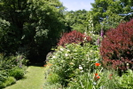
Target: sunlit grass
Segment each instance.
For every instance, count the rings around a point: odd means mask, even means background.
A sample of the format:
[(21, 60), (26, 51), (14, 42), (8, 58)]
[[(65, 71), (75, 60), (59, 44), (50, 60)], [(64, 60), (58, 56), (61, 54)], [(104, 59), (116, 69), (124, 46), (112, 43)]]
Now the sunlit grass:
[(27, 70), (27, 74), (26, 74), (24, 79), (17, 81), (16, 84), (13, 85), (6, 88), (4, 89), (42, 89), (44, 84), (44, 67), (30, 66), (29, 66)]

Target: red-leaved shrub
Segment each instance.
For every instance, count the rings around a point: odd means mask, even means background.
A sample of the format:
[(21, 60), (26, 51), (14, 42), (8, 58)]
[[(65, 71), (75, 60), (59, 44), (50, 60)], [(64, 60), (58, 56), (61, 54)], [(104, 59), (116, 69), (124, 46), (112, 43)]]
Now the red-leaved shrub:
[(110, 30), (106, 32), (105, 36), (102, 41), (101, 43), (100, 52), (103, 59), (103, 64), (106, 64), (106, 66), (119, 69), (125, 70), (129, 68), (131, 69), (132, 68), (133, 60), (133, 20), (130, 21), (126, 23), (122, 23), (115, 29), (110, 29)]
[(80, 43), (84, 43), (82, 42), (87, 41), (87, 42), (91, 41), (91, 39), (88, 35), (87, 37), (86, 35), (79, 32), (75, 30), (73, 31), (72, 31), (68, 33), (64, 33), (60, 40), (59, 41), (58, 46), (65, 46), (65, 44), (66, 44), (77, 43), (75, 44)]

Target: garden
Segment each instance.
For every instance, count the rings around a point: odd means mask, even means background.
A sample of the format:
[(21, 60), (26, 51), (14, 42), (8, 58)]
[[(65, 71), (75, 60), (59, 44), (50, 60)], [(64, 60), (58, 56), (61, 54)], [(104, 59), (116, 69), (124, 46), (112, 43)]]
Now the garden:
[(133, 89), (133, 24), (133, 1), (129, 0), (97, 0), (93, 3), (91, 3), (92, 7), (90, 11), (83, 10), (71, 11), (67, 11), (65, 6), (58, 0), (0, 0), (0, 89), (60, 89)]
[(132, 72), (133, 66), (133, 59), (132, 61), (133, 55), (133, 24), (133, 20), (130, 20), (132, 21), (126, 23), (122, 23), (116, 28), (115, 29), (111, 29), (105, 33), (105, 36), (101, 30), (101, 36), (93, 36), (93, 38), (77, 31), (73, 31), (68, 33), (65, 33), (59, 41), (58, 45), (54, 52), (49, 58), (46, 65), (44, 65), (48, 68), (45, 73), (46, 79), (44, 87), (44, 89), (132, 89), (133, 87), (133, 79), (132, 81), (133, 75), (133, 70)]

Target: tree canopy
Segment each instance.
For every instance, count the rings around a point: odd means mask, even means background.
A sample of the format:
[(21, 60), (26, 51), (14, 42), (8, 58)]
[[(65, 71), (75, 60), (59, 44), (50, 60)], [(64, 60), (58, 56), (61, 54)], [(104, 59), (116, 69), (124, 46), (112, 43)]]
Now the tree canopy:
[[(2, 22), (0, 29), (2, 35), (0, 37), (1, 44), (0, 47), (0, 52), (14, 53), (18, 50), (21, 51), (23, 51), (18, 49), (21, 48), (25, 48), (25, 51), (28, 51), (29, 55), (34, 58), (34, 56), (39, 55), (45, 55), (45, 53), (49, 51), (53, 45), (56, 45), (56, 43), (61, 34), (64, 30), (64, 19), (63, 12), (65, 8), (59, 0), (0, 0), (0, 22)], [(6, 29), (5, 27), (6, 25)]]
[(132, 14), (131, 14), (133, 9), (132, 4), (133, 1), (129, 0), (95, 0), (94, 4), (93, 2), (92, 5), (92, 11), (89, 12), (93, 14), (92, 16), (94, 23), (95, 30), (98, 32), (102, 29), (107, 30), (107, 29), (116, 27), (120, 22), (124, 20), (127, 21), (131, 18), (132, 18)]

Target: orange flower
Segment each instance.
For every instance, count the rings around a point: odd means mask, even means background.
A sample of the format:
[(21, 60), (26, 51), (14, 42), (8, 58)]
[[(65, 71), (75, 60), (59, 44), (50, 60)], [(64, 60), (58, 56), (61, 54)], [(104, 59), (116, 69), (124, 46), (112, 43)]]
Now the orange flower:
[(95, 73), (95, 76), (98, 76), (98, 73)]
[(51, 66), (54, 65), (48, 62), (47, 65), (49, 66)]
[(100, 63), (95, 63), (95, 66), (100, 66)]
[(47, 65), (44, 65), (45, 68)]
[(110, 74), (109, 77), (109, 79), (112, 79), (113, 74)]
[(101, 78), (100, 77), (98, 74), (98, 73), (95, 73), (95, 75), (94, 80), (96, 81)]
[(113, 76), (113, 74), (108, 75), (111, 76)]
[(100, 76), (98, 76), (95, 78), (100, 79)]

